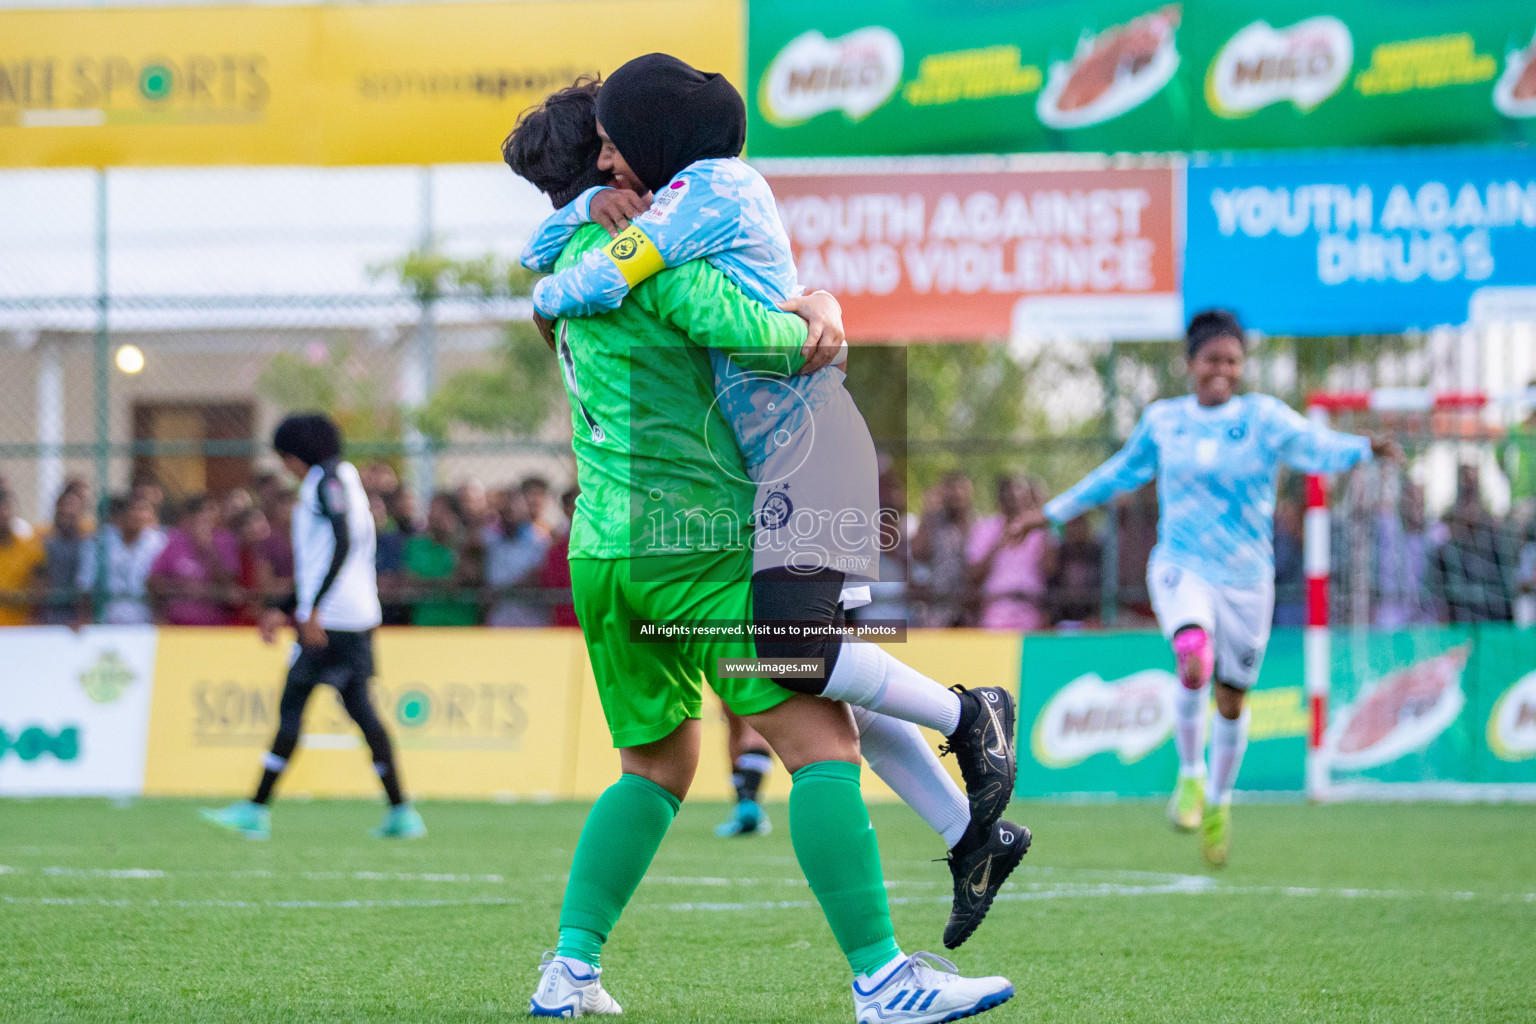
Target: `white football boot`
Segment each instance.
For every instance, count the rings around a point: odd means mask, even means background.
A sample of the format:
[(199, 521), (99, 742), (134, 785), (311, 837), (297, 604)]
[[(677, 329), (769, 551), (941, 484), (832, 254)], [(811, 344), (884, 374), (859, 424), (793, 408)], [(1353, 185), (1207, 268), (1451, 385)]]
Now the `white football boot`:
[(869, 978), (856, 978), (853, 984), (857, 1023), (863, 1024), (941, 1024), (982, 1013), (1000, 1005), (1015, 995), (1014, 985), (1003, 977), (964, 978), (958, 975), (956, 965), (932, 953), (919, 952), (904, 958), (893, 969), (888, 965)]
[(601, 969), (595, 968), (570, 958), (558, 957), (552, 952), (546, 952), (539, 967), (542, 977), (529, 1005), (530, 1016), (571, 1018), (589, 1015), (620, 1015), (623, 1009), (602, 987), (600, 981)]

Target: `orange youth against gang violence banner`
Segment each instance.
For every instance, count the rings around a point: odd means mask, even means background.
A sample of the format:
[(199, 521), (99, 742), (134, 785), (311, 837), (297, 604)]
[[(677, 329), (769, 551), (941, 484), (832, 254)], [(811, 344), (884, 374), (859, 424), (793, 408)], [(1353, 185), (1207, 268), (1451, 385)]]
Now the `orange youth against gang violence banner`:
[(871, 340), (970, 340), (1032, 334), (1090, 339), (1157, 339), (1175, 337), (1183, 330), (1176, 247), (1177, 169), (1169, 165), (1123, 169), (1105, 166), (989, 171), (866, 173), (818, 165), (815, 173), (779, 173), (770, 163), (768, 175), (794, 249), (800, 280), (808, 289), (825, 288), (840, 297), (850, 337)]

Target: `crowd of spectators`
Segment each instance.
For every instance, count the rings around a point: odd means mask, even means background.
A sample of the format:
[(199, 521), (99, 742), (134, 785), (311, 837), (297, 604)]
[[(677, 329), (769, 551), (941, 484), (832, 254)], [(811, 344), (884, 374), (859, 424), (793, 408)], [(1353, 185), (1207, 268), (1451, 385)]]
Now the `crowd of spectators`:
[[(101, 623), (228, 626), (255, 624), (262, 608), (292, 591), (294, 564), (290, 529), (297, 488), (286, 476), (265, 472), (246, 487), (176, 500), (153, 482), (141, 482), (107, 501), (103, 524), (94, 522), (90, 491), (84, 480), (70, 478), (58, 494), (51, 523), (32, 525), (18, 515), (8, 485), (0, 478), (0, 625)], [(569, 594), (568, 531), (576, 496), (574, 487), (554, 501), (548, 481), (536, 475), (492, 492), (475, 479), (432, 497), (424, 517), (388, 462), (373, 462), (360, 469), (378, 536), (376, 559), (385, 625), (575, 625)]]
[[(0, 625), (80, 624), (253, 625), (263, 605), (291, 591), (294, 565), (289, 531), (296, 489), (286, 476), (267, 472), (244, 488), (175, 500), (147, 481), (107, 501), (104, 523), (96, 524), (88, 485), (70, 478), (56, 498), (51, 524), (33, 526), (18, 516), (9, 489), (0, 478)], [(1042, 480), (1010, 473), (995, 479), (990, 515), (978, 511), (972, 480), (952, 471), (924, 494), (919, 515), (909, 514), (905, 487), (890, 464), (880, 477), (880, 503), (893, 526), (870, 604), (855, 617), (906, 620), (917, 627), (975, 627), (1011, 631), (1102, 626), (1106, 572), (1113, 570), (1111, 601), (1118, 627), (1152, 624), (1144, 577), (1156, 534), (1157, 498), (1152, 484), (1056, 532), (1024, 528), (1050, 495)], [(388, 462), (373, 462), (360, 469), (377, 529), (377, 565), (385, 625), (498, 626), (576, 625), (569, 592), (568, 536), (576, 489), (554, 500), (547, 480), (534, 476), (493, 491), (472, 478), (433, 496), (423, 514)], [(1496, 518), (1483, 499), (1479, 469), (1468, 464), (1458, 471), (1456, 498), (1443, 517), (1429, 518), (1422, 489), (1405, 481), (1375, 506), (1335, 517), (1335, 602), (1359, 591), (1357, 566), (1365, 566), (1369, 623), (1385, 630), (1449, 622), (1536, 621), (1536, 495), (1518, 495), (1511, 516)], [(1304, 623), (1303, 510), (1298, 495), (1283, 492), (1275, 511), (1276, 625)]]
[[(899, 596), (889, 587), (876, 617), (905, 617), (915, 626), (1030, 630), (1103, 625), (1106, 570), (1114, 568), (1110, 599), (1118, 627), (1151, 625), (1153, 615), (1145, 584), (1146, 568), (1156, 539), (1157, 503), (1155, 484), (1119, 499), (1109, 509), (1067, 523), (1058, 534), (1023, 527), (1050, 496), (1039, 478), (1009, 474), (996, 478), (992, 515), (977, 512), (973, 482), (962, 472), (950, 472), (926, 493), (919, 516), (898, 515), (910, 572)], [(1362, 590), (1369, 623), (1383, 630), (1448, 623), (1507, 622), (1536, 623), (1536, 494), (1515, 493), (1510, 515), (1496, 517), (1485, 502), (1479, 467), (1464, 464), (1458, 471), (1455, 501), (1439, 519), (1429, 518), (1423, 488), (1405, 480), (1383, 501), (1369, 508), (1340, 507), (1334, 521), (1334, 600), (1342, 604)], [(1304, 625), (1303, 504), (1297, 493), (1279, 499), (1275, 513), (1276, 625)], [(1347, 612), (1335, 612), (1334, 621), (1351, 621)]]
[[(1071, 522), (1059, 534), (1026, 526), (1050, 496), (1043, 481), (1030, 475), (1004, 474), (994, 480), (992, 515), (982, 515), (976, 510), (974, 482), (963, 472), (951, 471), (925, 494), (920, 515), (904, 519), (903, 526), (910, 533), (907, 617), (914, 627), (970, 627), (1014, 631), (1100, 625), (1106, 547), (1087, 516)], [(1143, 575), (1150, 542), (1142, 549), (1140, 571)]]

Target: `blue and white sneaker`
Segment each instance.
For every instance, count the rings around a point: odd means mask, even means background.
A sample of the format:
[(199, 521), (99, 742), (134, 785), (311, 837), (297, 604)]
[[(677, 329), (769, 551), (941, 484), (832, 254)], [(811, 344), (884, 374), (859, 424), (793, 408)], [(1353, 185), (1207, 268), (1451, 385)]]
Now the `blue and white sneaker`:
[(546, 952), (539, 966), (542, 978), (529, 1004), (529, 1014), (536, 1017), (572, 1018), (587, 1015), (620, 1015), (623, 1009), (602, 987), (600, 981), (601, 970), (571, 958), (557, 956), (552, 952)]
[(942, 1024), (979, 1014), (1001, 1005), (1015, 995), (1013, 984), (1003, 977), (966, 978), (958, 975), (956, 965), (932, 953), (920, 952), (893, 961), (871, 975), (855, 977), (853, 988), (857, 1023), (863, 1024)]
[(715, 827), (715, 834), (720, 837), (728, 837), (746, 835), (766, 835), (771, 832), (772, 826), (765, 809), (757, 802), (749, 800), (742, 800), (735, 805), (731, 819)]
[(257, 840), (270, 840), (270, 813), (268, 807), (249, 801), (242, 801), (223, 808), (215, 809), (206, 808), (200, 809), (199, 814), (203, 820), (248, 839)]
[(427, 834), (427, 829), (418, 811), (410, 804), (402, 804), (388, 809), (381, 824), (369, 832), (370, 836), (377, 839), (398, 839), (407, 840), (421, 838)]

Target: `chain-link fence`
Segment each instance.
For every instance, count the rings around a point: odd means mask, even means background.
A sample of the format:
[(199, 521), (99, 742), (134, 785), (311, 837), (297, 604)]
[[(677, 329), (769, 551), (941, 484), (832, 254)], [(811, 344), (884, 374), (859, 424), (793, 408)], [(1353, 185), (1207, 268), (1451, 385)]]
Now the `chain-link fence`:
[[(575, 481), (564, 398), (552, 361), (527, 326), (526, 280), (509, 268), (547, 204), (501, 166), (427, 168), (52, 171), (0, 173), (0, 417), (0, 462), (17, 534), (54, 522), (65, 489), (81, 498), (81, 537), (101, 523), (133, 536), (126, 499), (149, 498), (162, 522), (174, 522), (198, 495), (214, 494), (235, 547), (235, 583), (281, 585), (282, 557), (250, 567), (259, 536), (283, 534), (287, 487), (265, 441), (284, 412), (320, 406), (335, 414), (349, 434), (349, 451), (377, 492), (392, 621), (546, 621), (565, 595), (558, 567), (532, 564), (562, 533), (561, 495)], [(982, 622), (986, 609), (964, 551), (974, 524), (996, 513), (998, 487), (1021, 479), (1032, 501), (1060, 492), (1117, 449), (1147, 402), (1187, 390), (1181, 351), (1171, 344), (1059, 342), (869, 348), (855, 352), (848, 382), (886, 458), (881, 502), (906, 516), (904, 536), (887, 558), (876, 612), (933, 624)], [(1360, 552), (1391, 545), (1360, 525), (1390, 504), (1401, 527), (1437, 523), (1464, 502), (1466, 466), (1476, 466), (1475, 488), (1500, 537), (1499, 565), (1511, 610), (1520, 594), (1520, 555), (1534, 494), (1524, 404), (1515, 401), (1448, 419), (1340, 422), (1340, 427), (1398, 431), (1411, 459), (1400, 479), (1367, 470), (1340, 487), (1336, 596), (1343, 621), (1379, 618), (1399, 580)], [(1301, 407), (1311, 391), (1413, 386), (1445, 391), (1509, 391), (1536, 377), (1536, 334), (1527, 326), (1379, 337), (1254, 340), (1249, 385)], [(1143, 571), (1156, 534), (1155, 494), (1149, 488), (1041, 543), (1031, 628), (1066, 622), (1133, 624), (1149, 615)], [(1300, 503), (1295, 480), (1283, 480), (1276, 521), (1280, 620), (1300, 604)], [(57, 588), (84, 577), (55, 529), (39, 579)], [(534, 522), (538, 542), (509, 543), (504, 523)], [(932, 528), (949, 517), (960, 529), (938, 539)], [(25, 589), (34, 579), (24, 575), (0, 589)]]

